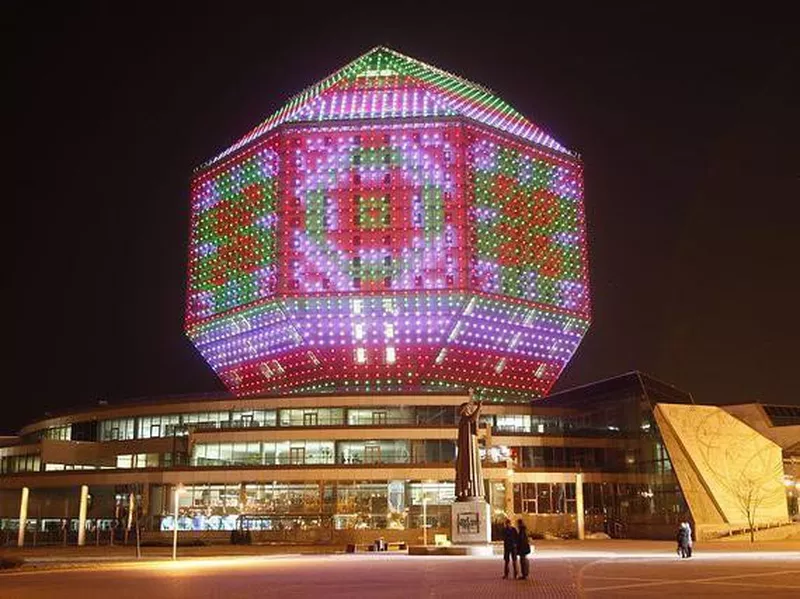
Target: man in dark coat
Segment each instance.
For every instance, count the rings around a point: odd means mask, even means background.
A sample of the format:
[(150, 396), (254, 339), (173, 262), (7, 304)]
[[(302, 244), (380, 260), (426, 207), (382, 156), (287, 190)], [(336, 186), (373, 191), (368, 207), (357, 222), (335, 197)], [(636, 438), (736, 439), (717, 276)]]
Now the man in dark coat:
[(519, 519), (517, 524), (518, 534), (518, 548), (521, 570), (521, 574), (520, 579), (527, 579), (529, 575), (529, 563), (528, 556), (531, 552), (531, 548), (526, 527), (522, 519)]
[(518, 575), (517, 559), (518, 551), (518, 535), (517, 531), (512, 525), (510, 520), (506, 518), (502, 533), (504, 545), (504, 573), (503, 578), (507, 580), (509, 573), (509, 560), (512, 564), (514, 577), (516, 579)]

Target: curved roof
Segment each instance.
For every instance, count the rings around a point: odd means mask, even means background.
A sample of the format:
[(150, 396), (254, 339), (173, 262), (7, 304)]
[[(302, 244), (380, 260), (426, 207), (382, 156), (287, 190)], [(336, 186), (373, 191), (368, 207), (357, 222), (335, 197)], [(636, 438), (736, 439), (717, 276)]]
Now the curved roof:
[(495, 94), (482, 86), (387, 48), (379, 46), (369, 51), (322, 80), (299, 93), (242, 138), (206, 163), (201, 168), (211, 165), (285, 123), (373, 118), (403, 118), (423, 116), (462, 116), (492, 127), (561, 153), (572, 156), (571, 152)]

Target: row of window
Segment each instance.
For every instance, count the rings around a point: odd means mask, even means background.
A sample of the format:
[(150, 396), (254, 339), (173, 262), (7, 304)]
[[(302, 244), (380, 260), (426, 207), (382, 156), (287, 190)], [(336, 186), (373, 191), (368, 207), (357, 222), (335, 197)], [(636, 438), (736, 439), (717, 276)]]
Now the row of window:
[(455, 444), (449, 440), (422, 440), (418, 441), (396, 440), (354, 441), (299, 441), (286, 441), (237, 443), (199, 443), (194, 446), (192, 456), (192, 465), (197, 466), (341, 464), (348, 465), (392, 463), (451, 463), (455, 458)]
[[(291, 408), (274, 410), (249, 410), (202, 412), (135, 417), (77, 423), (70, 426), (54, 427), (40, 432), (35, 436), (64, 440), (105, 441), (156, 438), (187, 434), (190, 427), (223, 429), (232, 428), (408, 425), (456, 425), (458, 418), (456, 408), (451, 406), (406, 406), (400, 407), (348, 408)], [(481, 422), (492, 427), (496, 433), (532, 434), (566, 434), (578, 436), (599, 434), (630, 433), (633, 423), (627, 424), (603, 411), (572, 417), (541, 416), (526, 414), (482, 415)], [(356, 348), (355, 361), (366, 364), (368, 358), (366, 348)], [(649, 434), (654, 430), (649, 423), (635, 425), (637, 434)], [(396, 360), (395, 348), (387, 347), (384, 359), (391, 364)], [(386, 333), (389, 337), (395, 334), (393, 330)]]
[(72, 425), (72, 430), (65, 426), (46, 430), (45, 435), (51, 435), (50, 431), (56, 431), (66, 439), (94, 441), (128, 440), (167, 437), (187, 434), (189, 427), (226, 429), (232, 428), (343, 426), (418, 425), (454, 425), (457, 420), (455, 407), (420, 406), (415, 407), (335, 408), (320, 408), (304, 409), (292, 408), (276, 410), (254, 410), (199, 412), (113, 419), (100, 421), (96, 423), (79, 423)]
[[(657, 484), (599, 483), (584, 483), (583, 488), (584, 512), (590, 515), (601, 514), (607, 517), (628, 520), (646, 519), (655, 516), (668, 520), (670, 516), (678, 515), (686, 511), (686, 504), (676, 481)], [(576, 514), (576, 485), (572, 483), (514, 483), (513, 494), (514, 511), (518, 513), (541, 514)]]
[(30, 455), (12, 456), (7, 456), (0, 458), (0, 474), (7, 474), (27, 472), (38, 472), (41, 468), (41, 460), (39, 454), (28, 454)]
[[(396, 528), (417, 527), (421, 525), (423, 499), (427, 504), (426, 509), (429, 525), (436, 526), (444, 524), (449, 515), (448, 505), (455, 501), (453, 482), (392, 480), (388, 481), (323, 481), (307, 483), (280, 482), (227, 485), (187, 485), (178, 497), (179, 507), (178, 528), (184, 530), (233, 530), (240, 515), (245, 518), (247, 528), (258, 530), (279, 530), (286, 528), (320, 527), (319, 518), (324, 514), (333, 519), (334, 528)], [(175, 522), (171, 515), (165, 514), (161, 522), (161, 530), (172, 530)], [(309, 520), (315, 513), (317, 520)]]
[[(423, 440), (367, 440), (339, 441), (329, 440), (313, 441), (309, 440), (199, 443), (194, 444), (190, 462), (192, 466), (257, 466), (335, 464), (349, 465), (391, 463), (405, 464), (450, 463), (455, 459), (455, 441), (443, 439)], [(608, 472), (635, 472), (668, 475), (672, 474), (672, 466), (665, 449), (660, 442), (639, 447), (637, 451), (629, 449), (544, 446), (494, 446), (487, 450), (481, 449), (482, 459), (495, 462), (511, 459), (518, 467), (529, 469), (573, 469), (600, 470)], [(182, 454), (141, 453), (117, 455), (115, 466), (44, 464), (44, 471), (86, 468), (153, 468), (186, 465), (186, 456)], [(0, 473), (37, 472), (41, 470), (41, 461), (38, 454), (10, 456), (0, 459)]]

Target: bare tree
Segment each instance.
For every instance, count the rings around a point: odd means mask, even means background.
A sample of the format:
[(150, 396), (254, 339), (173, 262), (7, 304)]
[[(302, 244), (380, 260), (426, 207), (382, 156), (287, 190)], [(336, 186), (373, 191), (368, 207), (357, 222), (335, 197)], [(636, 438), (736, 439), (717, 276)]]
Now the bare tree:
[(751, 543), (755, 542), (755, 532), (760, 511), (763, 505), (769, 502), (774, 495), (775, 481), (781, 479), (784, 470), (779, 462), (776, 468), (773, 460), (765, 459), (766, 451), (761, 450), (755, 453), (749, 461), (754, 462), (755, 468), (745, 468), (740, 471), (737, 476), (728, 482), (730, 492), (736, 501), (747, 522)]

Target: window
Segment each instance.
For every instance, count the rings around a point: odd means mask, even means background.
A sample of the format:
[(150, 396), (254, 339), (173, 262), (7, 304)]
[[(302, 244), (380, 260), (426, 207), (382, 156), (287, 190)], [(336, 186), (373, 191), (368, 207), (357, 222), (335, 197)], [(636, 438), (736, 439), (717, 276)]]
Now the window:
[(370, 463), (375, 464), (381, 462), (381, 450), (380, 446), (375, 446), (369, 445), (364, 447), (364, 463)]
[(305, 463), (305, 447), (290, 447), (289, 454), (289, 463), (293, 465), (301, 465)]
[(116, 459), (116, 468), (129, 469), (133, 467), (133, 455), (127, 454), (129, 455), (118, 455)]
[(386, 363), (389, 364), (394, 364), (396, 361), (396, 355), (395, 348), (393, 347), (387, 347), (386, 350)]
[(305, 412), (303, 415), (303, 426), (318, 426), (318, 412)]
[(372, 413), (372, 425), (385, 425), (387, 422), (387, 411), (377, 411)]

